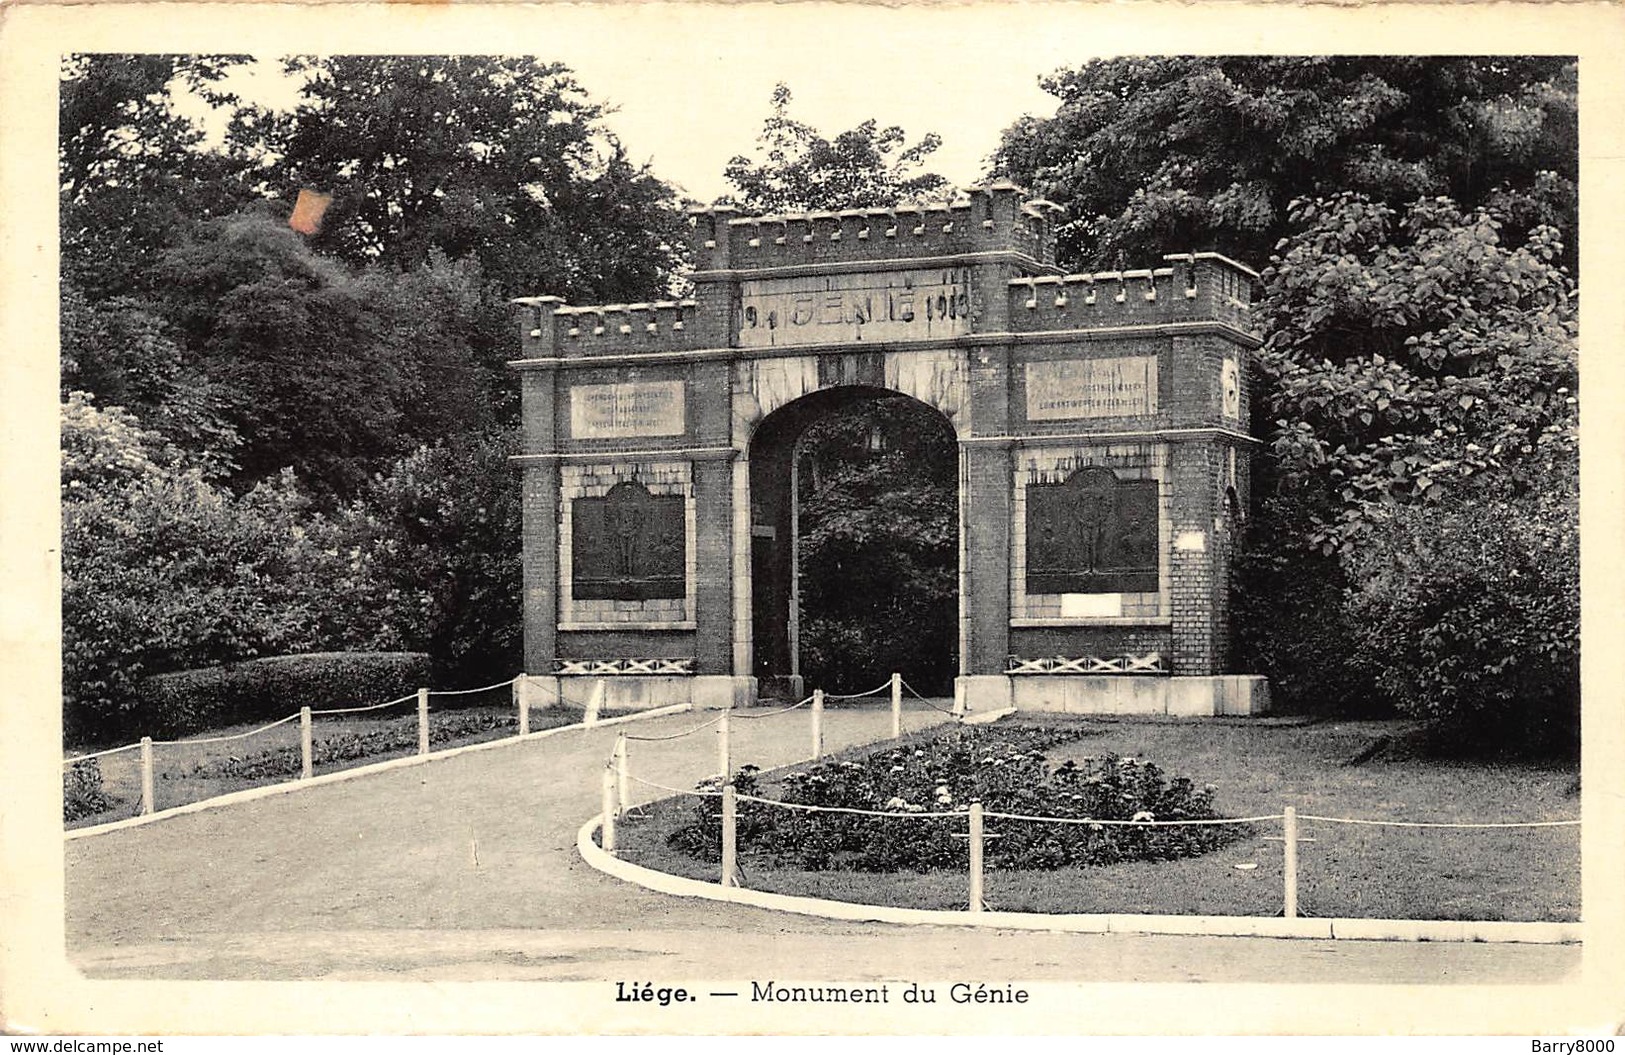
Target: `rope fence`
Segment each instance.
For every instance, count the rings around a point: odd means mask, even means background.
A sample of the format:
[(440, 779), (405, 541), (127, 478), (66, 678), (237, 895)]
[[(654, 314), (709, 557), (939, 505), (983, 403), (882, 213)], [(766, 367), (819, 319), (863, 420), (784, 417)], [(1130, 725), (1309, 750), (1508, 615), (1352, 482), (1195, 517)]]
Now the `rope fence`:
[[(423, 687), (410, 694), (376, 704), (323, 708), (301, 707), (298, 711), (244, 731), (220, 735), (172, 739), (142, 737), (139, 741), (62, 758), (66, 820), (103, 823), (129, 816), (144, 816), (251, 786), (312, 779), (318, 764), (331, 769), (366, 764), (369, 759), (407, 754), (430, 755), (436, 742), (462, 744), (529, 735), (532, 711), (560, 706), (583, 713), (582, 725), (597, 725), (605, 692), (600, 681), (588, 701), (576, 701), (539, 680), (523, 675), (475, 688), (442, 690)], [(431, 721), (431, 699), (472, 697), (496, 692), (510, 688), (512, 714), (492, 713), (483, 700), (438, 712), (449, 717)], [(408, 721), (415, 702), (415, 728), (369, 723), (370, 718)], [(318, 718), (325, 729), (337, 724), (338, 729), (317, 736)], [(235, 745), (255, 740), (247, 751)], [(387, 711), (400, 709), (399, 719)]]
[[(1580, 827), (1582, 820), (1453, 822), (1410, 821), (1300, 814), (1289, 804), (1279, 812), (1237, 817), (1174, 819), (1139, 818), (1130, 820), (1052, 816), (988, 810), (979, 801), (948, 811), (871, 809), (792, 802), (739, 792), (734, 786), (727, 745), (728, 713), (725, 709), (716, 719), (688, 730), (661, 737), (620, 736), (604, 772), (600, 843), (606, 853), (617, 854), (615, 823), (632, 808), (630, 786), (633, 782), (671, 795), (721, 799), (722, 850), (719, 883), (726, 888), (742, 885), (738, 856), (738, 804), (745, 803), (804, 813), (853, 815), (889, 821), (951, 820), (964, 817), (966, 831), (951, 837), (967, 840), (967, 911), (985, 912), (985, 842), (1000, 836), (985, 830), (987, 820), (1037, 824), (1145, 830), (1163, 828), (1237, 826), (1280, 823), (1280, 835), (1262, 838), (1282, 843), (1281, 917), (1300, 917), (1298, 890), (1300, 843), (1316, 841), (1300, 834), (1300, 823), (1415, 829), (1494, 830)], [(720, 789), (674, 787), (631, 773), (627, 746), (630, 741), (653, 742), (679, 739), (712, 726), (719, 726), (721, 777)], [(813, 761), (823, 757), (819, 721), (826, 696), (817, 690), (811, 698), (770, 713), (782, 714), (812, 702), (814, 723)], [(896, 675), (889, 683), (895, 698), (905, 684)]]

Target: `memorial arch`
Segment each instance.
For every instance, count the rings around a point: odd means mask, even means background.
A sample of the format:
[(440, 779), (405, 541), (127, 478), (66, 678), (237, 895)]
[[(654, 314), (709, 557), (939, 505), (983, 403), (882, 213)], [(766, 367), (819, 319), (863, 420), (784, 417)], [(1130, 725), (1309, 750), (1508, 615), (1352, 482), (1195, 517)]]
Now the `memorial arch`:
[(525, 668), (547, 688), (601, 682), (612, 705), (746, 706), (759, 696), (755, 538), (756, 434), (797, 411), (875, 392), (901, 392), (939, 411), (957, 436), (960, 526), (959, 700), (969, 709), (1032, 708), (1083, 712), (1254, 713), (1268, 706), (1264, 680), (1228, 669), (1231, 550), (1249, 484), (1248, 371), (1258, 340), (1249, 316), (1253, 272), (1215, 253), (1172, 255), (1147, 269), (1068, 276), (1054, 265), (1053, 206), (999, 182), (948, 205), (750, 217), (719, 206), (693, 212), (694, 297), (681, 301), (573, 307), (551, 296), (521, 299), (523, 448)]

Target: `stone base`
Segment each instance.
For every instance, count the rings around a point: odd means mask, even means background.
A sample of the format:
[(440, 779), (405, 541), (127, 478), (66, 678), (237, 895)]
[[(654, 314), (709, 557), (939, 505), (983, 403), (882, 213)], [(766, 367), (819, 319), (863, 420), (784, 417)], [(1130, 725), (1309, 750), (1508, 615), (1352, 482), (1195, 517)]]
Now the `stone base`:
[(963, 700), (969, 713), (1013, 707), (1017, 710), (1073, 714), (1198, 716), (1261, 715), (1269, 712), (1268, 680), (1258, 675), (1230, 675), (1179, 677), (1124, 675), (987, 675), (960, 677), (956, 682), (956, 698)]
[(955, 678), (955, 709), (962, 713), (982, 713), (1008, 709), (1013, 706), (1011, 679), (1008, 675), (962, 675)]
[(588, 703), (602, 685), (601, 708), (606, 711), (646, 710), (675, 705), (691, 705), (697, 709), (720, 709), (752, 705), (756, 698), (756, 679), (719, 675), (638, 675), (568, 676), (530, 676), (529, 699), (533, 708), (540, 709), (556, 705), (560, 696), (569, 701), (566, 706), (580, 707)]

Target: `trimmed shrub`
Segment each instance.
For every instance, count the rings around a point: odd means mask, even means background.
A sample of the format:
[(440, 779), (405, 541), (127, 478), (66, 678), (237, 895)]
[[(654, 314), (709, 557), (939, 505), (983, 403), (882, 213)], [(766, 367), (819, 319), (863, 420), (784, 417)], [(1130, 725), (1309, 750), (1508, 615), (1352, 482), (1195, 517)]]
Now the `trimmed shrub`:
[(404, 695), (428, 682), (429, 660), (427, 654), (415, 652), (338, 652), (268, 657), (220, 666), (161, 674), (144, 679), (138, 686), (139, 715), (146, 724), (143, 735), (172, 736), (243, 722), (265, 721), (283, 717), (307, 705), (317, 709), (368, 705)]

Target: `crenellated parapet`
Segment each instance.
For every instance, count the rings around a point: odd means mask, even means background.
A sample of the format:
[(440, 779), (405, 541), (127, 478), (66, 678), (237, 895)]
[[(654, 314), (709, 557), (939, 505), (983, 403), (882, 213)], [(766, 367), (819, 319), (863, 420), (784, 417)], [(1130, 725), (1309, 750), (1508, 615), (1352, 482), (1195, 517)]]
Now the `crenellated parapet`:
[(706, 281), (709, 273), (721, 273), (1008, 252), (1017, 253), (1045, 266), (1054, 264), (1053, 215), (1058, 209), (1050, 203), (1028, 198), (1026, 190), (1004, 181), (971, 189), (951, 203), (897, 205), (893, 207), (741, 217), (733, 207), (715, 206), (690, 210), (691, 247), (697, 270), (696, 281)]
[(1251, 317), (1251, 289), (1258, 276), (1249, 269), (1216, 253), (1165, 255), (1172, 266), (1147, 269), (1019, 277), (1008, 282), (1010, 328), (1014, 332), (1037, 332), (1217, 319), (1249, 332), (1256, 327)]
[(519, 311), (523, 352), (526, 358), (557, 358), (702, 348), (715, 339), (697, 324), (699, 304), (692, 299), (572, 307), (556, 297), (521, 298), (514, 302)]

